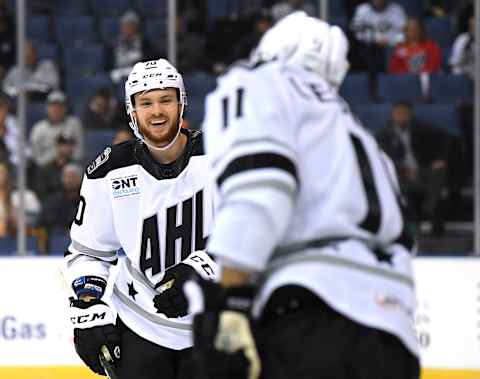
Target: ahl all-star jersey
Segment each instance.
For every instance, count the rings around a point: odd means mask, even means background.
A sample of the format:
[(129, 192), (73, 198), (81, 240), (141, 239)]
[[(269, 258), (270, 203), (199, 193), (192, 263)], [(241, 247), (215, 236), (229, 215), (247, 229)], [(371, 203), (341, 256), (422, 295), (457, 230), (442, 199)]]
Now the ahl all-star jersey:
[(219, 79), (217, 89), (207, 97), (204, 125), (207, 152), (211, 159), (221, 204), (207, 248), (222, 265), (236, 267), (257, 274), (261, 286), (254, 311), (257, 315), (274, 290), (284, 285), (295, 284), (308, 288), (340, 312), (355, 321), (368, 326), (385, 330), (397, 336), (414, 354), (418, 353), (413, 321), (415, 299), (410, 256), (413, 242), (407, 227), (395, 172), (391, 160), (381, 151), (373, 137), (359, 123), (343, 100), (327, 83), (314, 73), (272, 62), (255, 67), (236, 65)]
[(153, 160), (146, 146), (138, 139), (109, 147), (92, 163), (88, 166), (82, 184), (80, 205), (71, 229), (71, 241), (66, 258), (66, 273), (70, 283), (78, 277), (92, 275), (108, 278), (110, 266), (117, 260), (117, 251), (122, 248), (126, 257), (121, 259), (113, 289), (111, 301), (123, 322), (140, 336), (162, 346), (178, 350), (192, 345), (191, 316), (169, 319), (165, 315), (157, 313), (152, 299), (157, 293), (152, 288), (162, 280), (165, 269), (187, 258), (192, 252), (204, 249), (212, 225), (214, 209), (212, 190), (212, 182), (207, 156), (203, 154), (202, 133), (181, 130), (188, 136), (184, 154), (174, 163), (162, 166)]

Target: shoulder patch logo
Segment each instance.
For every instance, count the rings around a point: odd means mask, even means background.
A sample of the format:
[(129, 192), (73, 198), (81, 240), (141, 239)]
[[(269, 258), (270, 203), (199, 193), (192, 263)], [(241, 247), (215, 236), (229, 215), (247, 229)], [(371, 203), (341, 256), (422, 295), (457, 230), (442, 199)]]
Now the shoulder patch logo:
[(140, 194), (140, 190), (138, 180), (138, 175), (130, 175), (111, 179), (111, 185), (113, 192), (113, 198), (119, 198), (124, 197), (132, 195), (136, 195)]
[(111, 147), (107, 147), (87, 168), (87, 174), (92, 174), (95, 170), (109, 159), (111, 151)]

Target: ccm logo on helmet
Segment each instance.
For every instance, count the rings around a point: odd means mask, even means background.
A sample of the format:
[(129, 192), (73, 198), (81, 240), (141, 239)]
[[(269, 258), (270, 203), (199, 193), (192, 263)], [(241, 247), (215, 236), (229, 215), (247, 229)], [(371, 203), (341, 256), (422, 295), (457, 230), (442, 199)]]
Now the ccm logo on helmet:
[(104, 313), (97, 313), (82, 315), (75, 317), (71, 317), (71, 321), (74, 325), (76, 324), (80, 324), (88, 322), (92, 322), (98, 319), (104, 320), (106, 316), (106, 312), (102, 312)]
[(155, 77), (162, 76), (162, 73), (152, 73), (150, 74), (144, 74), (142, 77), (142, 79)]

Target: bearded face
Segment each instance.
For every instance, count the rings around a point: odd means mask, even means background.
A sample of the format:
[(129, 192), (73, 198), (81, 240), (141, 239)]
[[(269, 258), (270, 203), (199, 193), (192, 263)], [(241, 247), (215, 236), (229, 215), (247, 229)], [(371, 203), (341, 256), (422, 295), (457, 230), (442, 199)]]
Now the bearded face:
[(135, 114), (140, 132), (149, 144), (158, 147), (163, 147), (169, 144), (175, 137), (178, 131), (179, 119), (180, 115), (181, 105), (178, 100), (177, 90), (173, 88), (168, 88), (164, 89), (157, 89), (141, 93), (134, 94), (135, 108)]

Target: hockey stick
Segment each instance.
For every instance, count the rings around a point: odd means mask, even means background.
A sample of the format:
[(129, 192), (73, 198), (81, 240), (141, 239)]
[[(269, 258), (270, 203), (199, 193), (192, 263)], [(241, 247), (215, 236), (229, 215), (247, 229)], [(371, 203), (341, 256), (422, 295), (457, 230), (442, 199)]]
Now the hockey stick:
[(118, 378), (115, 371), (115, 367), (113, 363), (113, 360), (108, 349), (105, 345), (102, 345), (100, 350), (99, 357), (100, 362), (106, 374), (109, 379), (116, 379)]
[[(106, 345), (102, 345), (100, 349), (99, 358), (100, 363), (106, 374), (109, 379), (116, 379), (119, 377), (116, 375), (115, 368), (113, 363), (113, 359)], [(64, 291), (67, 295), (71, 302), (76, 296), (72, 288), (68, 284), (63, 270), (59, 267), (59, 277), (61, 286)]]

